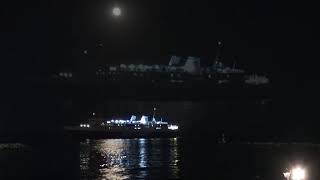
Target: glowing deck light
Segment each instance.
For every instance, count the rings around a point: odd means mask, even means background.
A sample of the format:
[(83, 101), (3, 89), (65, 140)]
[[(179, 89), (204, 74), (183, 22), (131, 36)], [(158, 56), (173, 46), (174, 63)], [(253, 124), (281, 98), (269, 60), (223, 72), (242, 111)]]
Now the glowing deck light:
[(136, 120), (136, 116), (132, 115), (130, 119), (130, 121), (135, 121)]
[(140, 123), (146, 125), (144, 124), (148, 124), (147, 123), (148, 116), (145, 116), (143, 115), (140, 120)]
[(176, 125), (168, 125), (168, 129), (173, 130), (178, 130), (178, 126)]
[(112, 122), (110, 121), (105, 122), (108, 124), (109, 124)]
[(83, 127), (83, 124), (80, 124), (80, 127)]
[(299, 167), (298, 167), (294, 169), (293, 169), (291, 173), (292, 177), (293, 180), (301, 180), (305, 179), (305, 170)]

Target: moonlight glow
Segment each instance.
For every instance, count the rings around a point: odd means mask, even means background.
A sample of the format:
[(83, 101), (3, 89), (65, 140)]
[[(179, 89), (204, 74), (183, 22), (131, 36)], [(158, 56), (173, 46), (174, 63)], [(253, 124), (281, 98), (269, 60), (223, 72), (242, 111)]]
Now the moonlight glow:
[(121, 9), (118, 7), (114, 7), (112, 10), (112, 14), (115, 16), (120, 16), (121, 14)]

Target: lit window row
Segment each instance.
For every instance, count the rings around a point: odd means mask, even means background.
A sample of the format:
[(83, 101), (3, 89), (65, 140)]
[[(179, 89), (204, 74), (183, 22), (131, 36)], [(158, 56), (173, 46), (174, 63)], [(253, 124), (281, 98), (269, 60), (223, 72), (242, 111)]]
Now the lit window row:
[(178, 130), (178, 126), (176, 125), (168, 125), (168, 129), (171, 130)]
[(59, 76), (61, 77), (68, 78), (72, 78), (73, 76), (74, 75), (70, 72), (59, 72)]
[(90, 125), (88, 124), (80, 124), (80, 127), (85, 128), (90, 128)]

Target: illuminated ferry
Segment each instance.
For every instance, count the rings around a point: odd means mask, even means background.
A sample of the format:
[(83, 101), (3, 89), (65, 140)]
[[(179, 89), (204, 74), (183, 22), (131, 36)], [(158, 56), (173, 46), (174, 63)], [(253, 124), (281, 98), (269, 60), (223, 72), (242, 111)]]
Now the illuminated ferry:
[(86, 123), (81, 123), (77, 126), (66, 126), (65, 130), (72, 133), (73, 135), (77, 135), (81, 137), (94, 138), (118, 138), (151, 137), (173, 137), (178, 136), (179, 132), (179, 126), (176, 124), (169, 124), (168, 122), (162, 121), (162, 117), (160, 120), (156, 120), (154, 117), (150, 118), (148, 116), (142, 115), (140, 119), (137, 119), (138, 116), (132, 115), (130, 119), (126, 120), (127, 119), (113, 119), (105, 121), (98, 121), (95, 119), (91, 119)]

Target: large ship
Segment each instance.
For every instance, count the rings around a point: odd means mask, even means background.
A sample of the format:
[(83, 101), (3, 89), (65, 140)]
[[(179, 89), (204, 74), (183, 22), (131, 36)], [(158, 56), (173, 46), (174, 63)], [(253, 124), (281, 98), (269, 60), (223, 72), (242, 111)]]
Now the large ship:
[(222, 43), (218, 41), (218, 46), (216, 56), (210, 66), (205, 67), (201, 66), (200, 58), (191, 56), (186, 57), (172, 56), (168, 64), (169, 65), (161, 64), (155, 64), (151, 65), (141, 64), (123, 64), (99, 66), (96, 72), (96, 77), (101, 80), (104, 80), (108, 82), (124, 83), (131, 82), (138, 83), (141, 81), (155, 85), (160, 84), (176, 84), (184, 85), (197, 83), (209, 85), (215, 85), (219, 84), (224, 85), (255, 85), (253, 86), (261, 85), (265, 85), (269, 84), (269, 78), (265, 75), (252, 74), (245, 72), (245, 70), (236, 66), (236, 62), (234, 61), (231, 68), (222, 63), (221, 53)]
[[(73, 95), (77, 92), (81, 98), (90, 94), (90, 99), (115, 99), (119, 98), (126, 99), (199, 99), (236, 98), (270, 98), (271, 94), (271, 82), (269, 75), (264, 73), (258, 73), (246, 70), (236, 63), (235, 57), (232, 65), (226, 65), (226, 59), (221, 58), (221, 50), (223, 46), (221, 42), (218, 42), (216, 55), (210, 62), (203, 63), (199, 57), (189, 56), (184, 57), (173, 55), (170, 59), (168, 64), (126, 64), (122, 63), (116, 64), (107, 64), (98, 66), (96, 64), (86, 67), (86, 71), (80, 68), (74, 73), (69, 70), (63, 70), (52, 75), (52, 82), (58, 84), (58, 87), (65, 89), (69, 87)], [(229, 58), (228, 62), (231, 62)]]
[(162, 121), (162, 117), (159, 121), (155, 117), (149, 118), (148, 116), (142, 115), (140, 119), (137, 119), (138, 116), (132, 115), (130, 119), (125, 119), (97, 120), (96, 118), (92, 118), (87, 121), (74, 126), (65, 126), (65, 131), (69, 133), (74, 136), (82, 138), (127, 138), (150, 137), (175, 137), (179, 135), (179, 126), (176, 124), (169, 124), (168, 122)]

